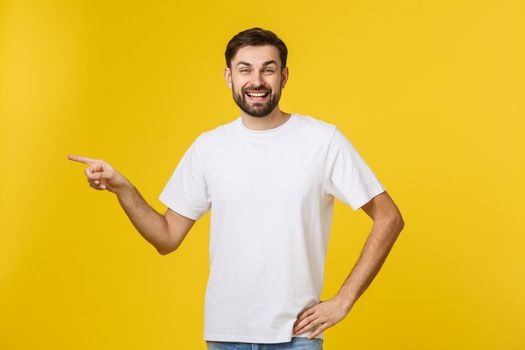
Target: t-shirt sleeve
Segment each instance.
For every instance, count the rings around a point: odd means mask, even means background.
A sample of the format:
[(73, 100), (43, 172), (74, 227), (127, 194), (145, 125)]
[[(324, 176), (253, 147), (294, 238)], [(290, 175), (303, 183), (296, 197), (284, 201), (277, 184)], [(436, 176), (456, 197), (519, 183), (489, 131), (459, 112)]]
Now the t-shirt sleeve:
[(338, 128), (334, 129), (328, 148), (325, 176), (324, 192), (351, 206), (354, 211), (358, 209), (374, 197), (385, 191), (384, 187), (360, 155), (353, 145), (342, 133)]
[(211, 200), (203, 171), (202, 158), (199, 141), (201, 140), (199, 136), (188, 148), (159, 196), (159, 200), (171, 209), (178, 213), (191, 219), (196, 220), (203, 216), (209, 209), (211, 205)]

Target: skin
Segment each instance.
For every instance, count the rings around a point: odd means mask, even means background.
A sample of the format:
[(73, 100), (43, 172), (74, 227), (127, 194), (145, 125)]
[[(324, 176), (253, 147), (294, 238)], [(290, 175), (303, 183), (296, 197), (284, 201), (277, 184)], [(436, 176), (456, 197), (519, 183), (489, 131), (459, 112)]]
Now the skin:
[[(285, 86), (288, 79), (289, 71), (288, 67), (282, 68), (278, 50), (275, 46), (267, 45), (261, 46), (247, 46), (240, 48), (232, 59), (230, 66), (225, 68), (224, 73), (224, 77), (228, 86), (232, 91), (232, 95), (234, 100), (240, 109), (242, 121), (246, 127), (256, 130), (264, 130), (274, 128), (286, 122), (291, 114), (280, 110), (279, 103), (282, 91)], [(274, 105), (268, 100), (263, 102), (253, 101), (247, 98), (245, 91), (256, 90), (270, 91)]]
[(82, 163), (88, 166), (84, 171), (86, 177), (89, 184), (93, 189), (101, 191), (106, 190), (116, 194), (119, 202), (138, 232), (150, 243), (155, 247), (160, 254), (164, 255), (174, 251), (178, 248), (188, 233), (195, 222), (195, 220), (183, 216), (168, 208), (163, 216), (151, 207), (144, 199), (136, 188), (119, 172), (104, 160), (96, 159), (75, 155), (68, 155), (68, 159)]
[[(361, 208), (374, 222), (370, 233), (358, 261), (335, 297), (319, 303), (305, 310), (298, 316), (293, 329), (295, 335), (314, 330), (307, 338), (312, 339), (328, 328), (333, 326), (345, 318), (359, 297), (365, 290), (379, 271), (399, 234), (404, 227), (404, 223), (398, 208), (386, 191), (372, 199)], [(247, 46), (238, 50), (229, 67), (225, 69), (224, 75), (235, 101), (241, 110), (241, 117), (244, 124), (249, 128), (257, 130), (263, 130), (273, 128), (285, 122), (291, 114), (280, 111), (278, 103), (283, 89), (288, 79), (288, 67), (282, 69), (278, 51), (275, 46)], [(276, 101), (275, 107), (263, 115), (257, 113), (267, 107), (262, 103), (251, 102), (246, 100), (244, 92), (258, 89), (271, 91)], [(269, 65), (264, 64), (272, 61), (276, 62)], [(270, 101), (266, 101), (265, 105), (271, 105)]]
[[(358, 260), (336, 295), (301, 312), (293, 326), (294, 336), (310, 331), (309, 339), (313, 339), (326, 329), (335, 325), (346, 317), (358, 299), (370, 284), (381, 268), (398, 236), (405, 224), (399, 210), (386, 190), (372, 199), (360, 208), (373, 220), (372, 228)], [(277, 48), (273, 46), (247, 46), (238, 50), (229, 67), (224, 69), (224, 77), (235, 102), (239, 107), (243, 124), (250, 129), (261, 130), (275, 128), (288, 120), (290, 114), (280, 110), (279, 103), (282, 91), (288, 79), (288, 67), (282, 68)], [(68, 159), (88, 165), (84, 172), (90, 186), (96, 190), (115, 193), (122, 207), (140, 234), (157, 249), (159, 253), (164, 255), (174, 251), (178, 248), (196, 221), (185, 217), (168, 208), (164, 215), (159, 214), (148, 204), (129, 180), (103, 160), (69, 154)], [(271, 92), (271, 97), (264, 101), (250, 100), (246, 98), (245, 91), (262, 90)]]
[(333, 326), (346, 317), (358, 299), (370, 284), (381, 268), (404, 225), (404, 221), (397, 207), (386, 191), (375, 197), (360, 208), (373, 220), (373, 225), (363, 249), (357, 262), (336, 295), (305, 310), (299, 315), (293, 327), (294, 336), (309, 331), (313, 331), (307, 338), (312, 339), (328, 328)]

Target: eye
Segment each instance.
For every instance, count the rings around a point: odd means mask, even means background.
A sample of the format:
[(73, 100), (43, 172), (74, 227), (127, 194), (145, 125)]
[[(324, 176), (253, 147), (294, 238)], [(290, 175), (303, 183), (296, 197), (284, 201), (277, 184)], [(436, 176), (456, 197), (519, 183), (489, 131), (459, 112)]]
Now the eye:
[(243, 73), (249, 72), (249, 70), (247, 69), (241, 69), (240, 72)]
[(274, 70), (270, 69), (266, 70), (266, 72), (272, 74), (270, 73), (274, 73)]

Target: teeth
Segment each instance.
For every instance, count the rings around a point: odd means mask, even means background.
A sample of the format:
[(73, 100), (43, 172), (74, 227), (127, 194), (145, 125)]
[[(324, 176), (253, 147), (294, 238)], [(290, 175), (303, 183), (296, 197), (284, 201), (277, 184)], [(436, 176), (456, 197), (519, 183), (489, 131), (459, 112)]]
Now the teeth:
[(247, 95), (251, 97), (262, 97), (268, 94), (266, 93), (268, 92), (260, 93), (248, 93), (247, 91)]

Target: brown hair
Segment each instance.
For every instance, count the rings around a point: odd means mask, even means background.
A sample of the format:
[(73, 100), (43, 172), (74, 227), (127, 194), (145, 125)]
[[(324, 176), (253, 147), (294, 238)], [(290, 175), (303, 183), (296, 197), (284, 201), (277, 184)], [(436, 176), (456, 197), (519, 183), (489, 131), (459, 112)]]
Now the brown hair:
[(225, 53), (226, 64), (231, 70), (231, 61), (239, 49), (245, 46), (250, 46), (248, 45), (256, 46), (273, 45), (278, 49), (281, 62), (281, 71), (286, 67), (287, 55), (288, 52), (285, 44), (276, 34), (271, 31), (263, 29), (258, 27), (254, 27), (240, 32), (237, 34), (228, 42)]

